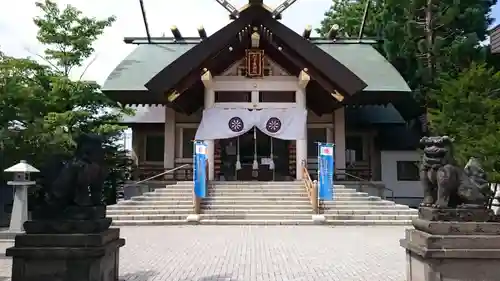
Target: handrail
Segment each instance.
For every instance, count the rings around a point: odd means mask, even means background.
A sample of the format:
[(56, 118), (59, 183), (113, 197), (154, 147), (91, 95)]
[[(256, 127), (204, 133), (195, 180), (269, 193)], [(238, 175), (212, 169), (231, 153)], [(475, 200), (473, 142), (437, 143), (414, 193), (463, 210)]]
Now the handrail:
[(318, 199), (318, 192), (316, 183), (314, 183), (311, 179), (310, 175), (307, 168), (306, 161), (302, 161), (302, 176), (308, 197), (310, 201), (314, 214), (318, 214), (318, 209), (319, 211), (318, 204), (319, 206)]
[[(370, 185), (377, 189), (382, 189), (387, 190), (391, 192), (391, 200), (394, 201), (394, 191), (391, 189), (384, 186), (380, 186), (373, 183), (373, 182), (362, 178), (351, 174), (344, 171), (345, 172), (337, 173), (337, 175), (342, 174), (355, 179), (361, 182), (365, 182)], [(384, 196), (379, 196), (382, 197), (386, 197)], [(360, 186), (361, 188), (361, 183)]]
[(141, 180), (131, 184), (127, 184), (130, 185), (135, 185), (143, 183), (153, 179), (169, 173), (173, 172), (177, 170), (191, 165), (192, 164), (186, 164), (179, 166), (161, 173), (143, 180)]

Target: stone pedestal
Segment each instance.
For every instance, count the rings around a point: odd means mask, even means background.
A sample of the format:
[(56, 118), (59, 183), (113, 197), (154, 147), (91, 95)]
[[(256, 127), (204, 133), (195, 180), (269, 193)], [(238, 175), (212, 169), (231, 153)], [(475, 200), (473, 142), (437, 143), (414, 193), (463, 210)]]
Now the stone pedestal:
[(46, 220), (27, 221), (24, 225), (26, 234), (16, 236), (14, 247), (7, 249), (6, 255), (13, 257), (12, 276), (12, 281), (31, 281), (40, 280), (63, 281), (118, 281), (119, 248), (125, 245), (125, 240), (119, 237), (120, 231), (109, 227), (112, 219), (105, 218), (105, 207), (94, 208), (87, 209), (87, 213), (95, 217), (94, 219)]
[[(400, 245), (406, 249), (407, 265), (407, 281), (500, 281), (500, 223), (493, 221), (469, 221), (474, 219), (479, 220), (490, 220), (489, 212), (485, 210), (434, 210), (430, 208), (420, 208), (419, 218), (413, 220), (414, 229), (407, 229), (405, 238), (400, 240)], [(438, 221), (430, 220), (448, 217), (450, 221)], [(451, 221), (454, 212), (456, 216), (455, 221)]]

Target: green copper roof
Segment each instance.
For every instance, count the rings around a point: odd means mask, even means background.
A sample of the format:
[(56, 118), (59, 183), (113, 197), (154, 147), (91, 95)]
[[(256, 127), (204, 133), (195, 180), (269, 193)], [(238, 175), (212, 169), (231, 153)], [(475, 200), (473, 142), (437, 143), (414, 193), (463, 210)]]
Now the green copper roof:
[(406, 82), (395, 68), (376, 50), (371, 45), (363, 44), (318, 44), (317, 46), (332, 56), (347, 67), (359, 77), (368, 85), (364, 90), (365, 91), (410, 92), (411, 91)]
[[(119, 64), (106, 79), (102, 88), (103, 91), (146, 91), (145, 84), (166, 66), (193, 47), (196, 44), (188, 43), (179, 43), (177, 44), (146, 44), (140, 45)], [(409, 92), (410, 90), (406, 83), (395, 68), (381, 55), (371, 45), (363, 44), (315, 44), (332, 56), (351, 70), (368, 85), (364, 90), (369, 91)]]
[(194, 46), (196, 44), (144, 44), (137, 47), (113, 70), (104, 83), (101, 91), (147, 91), (144, 85), (154, 76), (164, 68)]

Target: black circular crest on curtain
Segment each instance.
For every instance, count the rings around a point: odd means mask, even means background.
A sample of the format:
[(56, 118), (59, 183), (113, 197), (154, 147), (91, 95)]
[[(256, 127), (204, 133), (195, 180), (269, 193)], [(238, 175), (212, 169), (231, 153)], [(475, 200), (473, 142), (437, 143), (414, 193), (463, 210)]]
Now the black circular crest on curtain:
[(229, 129), (234, 132), (237, 133), (242, 131), (244, 127), (244, 123), (242, 119), (239, 117), (233, 117), (229, 120), (228, 125)]
[(271, 133), (277, 133), (281, 128), (282, 124), (280, 120), (281, 119), (279, 119), (275, 117), (270, 117), (266, 124), (266, 129)]

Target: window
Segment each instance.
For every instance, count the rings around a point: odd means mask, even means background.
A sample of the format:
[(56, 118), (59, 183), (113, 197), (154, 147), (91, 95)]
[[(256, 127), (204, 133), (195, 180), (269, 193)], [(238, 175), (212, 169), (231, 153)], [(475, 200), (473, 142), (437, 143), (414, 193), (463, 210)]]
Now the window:
[(163, 162), (164, 160), (164, 135), (147, 135), (145, 138), (145, 161), (148, 162)]
[(182, 158), (192, 158), (194, 153), (193, 146), (194, 146), (193, 141), (194, 141), (197, 129), (195, 128), (183, 128), (182, 131), (182, 142), (183, 146), (182, 151)]
[(318, 142), (326, 143), (326, 129), (324, 128), (308, 128), (307, 131), (307, 145), (308, 157), (317, 157), (318, 155)]
[(416, 161), (397, 161), (397, 180), (400, 181), (419, 181), (419, 169), (418, 162)]
[(291, 102), (289, 103), (295, 102), (295, 92), (281, 91), (262, 91), (260, 92), (259, 93), (259, 101), (262, 102)]
[(251, 102), (251, 92), (247, 92), (229, 91), (217, 91), (219, 92), (215, 92), (215, 102)]

